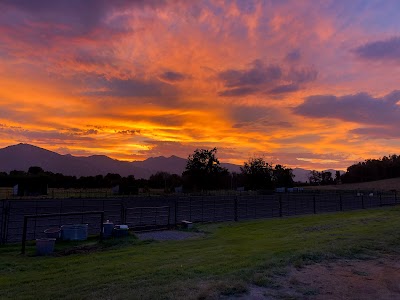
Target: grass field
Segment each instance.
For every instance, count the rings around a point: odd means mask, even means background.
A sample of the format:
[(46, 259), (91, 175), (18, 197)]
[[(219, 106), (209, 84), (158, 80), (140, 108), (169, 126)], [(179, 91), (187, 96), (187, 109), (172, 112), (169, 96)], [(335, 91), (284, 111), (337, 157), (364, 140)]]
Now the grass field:
[[(139, 241), (133, 237), (118, 241), (108, 241), (100, 245), (95, 240), (85, 242), (93, 249), (87, 253), (48, 257), (33, 257), (34, 248), (31, 244), (25, 257), (19, 254), (19, 245), (0, 246), (0, 299), (204, 299), (237, 294), (246, 293), (250, 285), (267, 286), (274, 285), (273, 275), (284, 272), (286, 267), (292, 265), (296, 266), (328, 259), (378, 256), (385, 252), (396, 252), (400, 250), (400, 208), (392, 207), (359, 211), (277, 219), (202, 225), (196, 228), (206, 233), (203, 237), (186, 241), (147, 242)], [(56, 247), (58, 253), (71, 245), (63, 244)]]
[(390, 179), (381, 180), (375, 181), (358, 183), (346, 184), (335, 185), (317, 186), (313, 186), (303, 187), (307, 190), (323, 190), (327, 191), (332, 190), (338, 191), (343, 190), (362, 190), (371, 191), (375, 190), (380, 191), (391, 191), (393, 190), (400, 191), (400, 178), (392, 178)]

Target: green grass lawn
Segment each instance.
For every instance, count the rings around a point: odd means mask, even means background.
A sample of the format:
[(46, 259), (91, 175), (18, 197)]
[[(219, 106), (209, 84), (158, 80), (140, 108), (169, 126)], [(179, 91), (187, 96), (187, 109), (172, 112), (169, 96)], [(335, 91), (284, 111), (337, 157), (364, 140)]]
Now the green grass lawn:
[[(305, 263), (341, 257), (369, 257), (400, 250), (400, 208), (392, 207), (359, 211), (277, 219), (201, 225), (198, 229), (207, 233), (201, 238), (183, 241), (151, 242), (141, 242), (133, 238), (118, 242), (110, 241), (97, 246), (94, 240), (86, 242), (92, 246), (102, 248), (85, 254), (73, 254), (65, 256), (41, 257), (33, 257), (34, 247), (30, 245), (26, 257), (19, 254), (19, 245), (0, 246), (0, 299), (185, 299), (209, 298), (238, 293), (245, 293), (250, 284), (268, 286), (273, 284), (272, 275), (283, 272), (287, 265), (300, 266)], [(64, 243), (57, 246), (56, 252), (71, 246)]]

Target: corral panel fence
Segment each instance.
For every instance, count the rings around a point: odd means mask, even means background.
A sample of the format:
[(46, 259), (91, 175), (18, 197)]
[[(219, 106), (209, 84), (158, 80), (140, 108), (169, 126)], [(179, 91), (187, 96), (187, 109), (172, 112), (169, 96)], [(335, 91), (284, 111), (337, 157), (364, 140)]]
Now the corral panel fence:
[[(116, 224), (126, 224), (131, 228), (138, 230), (166, 228), (179, 223), (183, 220), (194, 222), (217, 222), (264, 218), (271, 218), (361, 209), (398, 204), (397, 193), (372, 193), (368, 194), (354, 193), (289, 193), (285, 194), (261, 195), (231, 195), (209, 196), (164, 196), (121, 198), (104, 198), (100, 199), (84, 198), (66, 199), (0, 200), (0, 244), (18, 242), (22, 239), (24, 215), (55, 214), (94, 211), (104, 211), (104, 219), (109, 220)], [(80, 216), (62, 216), (33, 219), (28, 220), (27, 240), (44, 237), (44, 229), (70, 224), (89, 224), (89, 234), (98, 234), (98, 217), (87, 215)]]
[(6, 243), (5, 242), (5, 236), (4, 238), (5, 231), (4, 229), (6, 225), (5, 223), (6, 221), (6, 206), (7, 202), (4, 200), (0, 200), (0, 244)]
[[(121, 223), (122, 219), (121, 212), (121, 201), (109, 199), (55, 199), (51, 200), (25, 200), (7, 201), (7, 214), (3, 214), (3, 218), (6, 218), (2, 229), (3, 233), (3, 243), (9, 243), (21, 241), (22, 236), (22, 229), (23, 219), (25, 215), (51, 214), (60, 213), (85, 212), (86, 211), (100, 210), (105, 212), (105, 218)], [(97, 233), (97, 217), (89, 215), (83, 216), (64, 216), (35, 219), (30, 219), (28, 223), (27, 240), (30, 240), (44, 237), (44, 230), (48, 228), (71, 224), (89, 224), (89, 234)]]

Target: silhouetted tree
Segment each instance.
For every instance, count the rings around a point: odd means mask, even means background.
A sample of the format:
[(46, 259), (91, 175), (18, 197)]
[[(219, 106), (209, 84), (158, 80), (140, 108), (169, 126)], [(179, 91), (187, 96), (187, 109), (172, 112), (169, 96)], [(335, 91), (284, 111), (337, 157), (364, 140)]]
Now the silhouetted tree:
[(272, 188), (272, 182), (273, 170), (271, 165), (266, 162), (263, 158), (257, 157), (259, 158), (252, 158), (247, 161), (249, 162), (244, 162), (243, 166), (240, 168), (244, 178), (246, 188), (255, 190), (260, 189), (268, 189)]
[(216, 189), (223, 188), (222, 183), (228, 178), (229, 182), (229, 173), (227, 169), (220, 166), (220, 163), (216, 156), (217, 148), (214, 148), (210, 150), (202, 149), (196, 149), (193, 154), (189, 155), (185, 171), (182, 174), (184, 186), (191, 189), (198, 190), (203, 190)]
[(319, 172), (315, 170), (312, 170), (309, 175), (309, 181), (310, 185), (329, 185), (334, 183), (332, 176), (332, 173), (328, 171), (325, 171)]
[(341, 182), (341, 176), (340, 171), (336, 171), (335, 174), (335, 184), (340, 184)]
[(44, 172), (44, 171), (41, 167), (35, 166), (31, 166), (28, 170), (28, 174), (35, 175), (43, 174)]
[(272, 172), (273, 178), (273, 182), (276, 188), (277, 187), (293, 187), (294, 183), (292, 169), (290, 168), (286, 168), (286, 167), (279, 164), (274, 167)]
[(363, 162), (360, 162), (351, 166), (347, 168), (347, 172), (341, 176), (342, 182), (346, 183), (359, 182), (363, 182), (375, 180), (380, 180), (389, 178), (400, 177), (400, 156), (396, 155), (391, 155), (385, 156), (379, 159), (368, 159)]

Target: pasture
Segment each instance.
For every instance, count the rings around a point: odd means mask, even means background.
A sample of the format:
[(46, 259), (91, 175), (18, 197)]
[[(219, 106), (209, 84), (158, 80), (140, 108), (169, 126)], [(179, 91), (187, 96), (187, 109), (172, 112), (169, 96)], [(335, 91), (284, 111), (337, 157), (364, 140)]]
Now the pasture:
[(389, 179), (380, 180), (374, 181), (357, 183), (345, 184), (334, 185), (316, 186), (309, 186), (303, 188), (306, 190), (310, 190), (333, 191), (348, 191), (352, 190), (355, 191), (359, 190), (364, 191), (400, 191), (400, 178), (391, 178)]
[[(55, 256), (48, 257), (34, 257), (34, 246), (30, 245), (26, 256), (19, 255), (19, 245), (8, 245), (0, 246), (0, 287), (2, 299), (210, 299), (222, 297), (241, 296), (245, 298), (255, 288), (266, 294), (271, 288), (279, 292), (279, 281), (290, 267), (301, 268), (306, 265), (328, 260), (333, 261), (340, 258), (353, 259), (373, 259), (389, 253), (400, 253), (400, 208), (396, 206), (355, 211), (330, 213), (297, 217), (197, 225), (196, 230), (204, 233), (201, 237), (182, 241), (140, 241), (133, 236), (127, 239), (106, 241), (102, 243), (90, 239), (79, 246), (82, 251), (71, 251), (65, 256), (66, 250), (72, 244), (57, 244)], [(302, 295), (308, 297), (309, 290)]]

